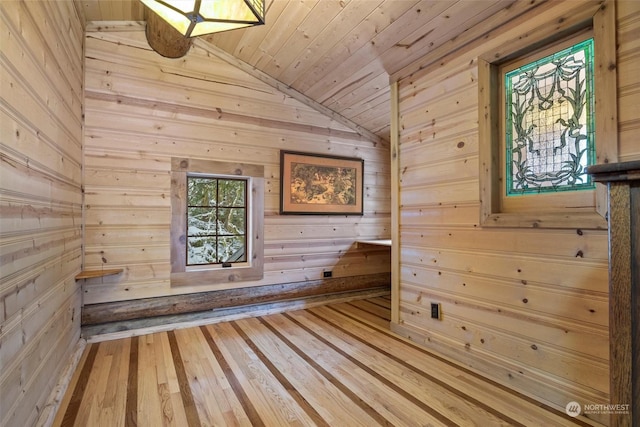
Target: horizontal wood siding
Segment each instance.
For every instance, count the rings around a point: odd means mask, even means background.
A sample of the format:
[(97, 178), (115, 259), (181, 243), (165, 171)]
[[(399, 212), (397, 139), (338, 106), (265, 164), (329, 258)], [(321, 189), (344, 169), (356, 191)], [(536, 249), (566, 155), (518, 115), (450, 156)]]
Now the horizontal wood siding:
[[(333, 271), (333, 277), (343, 278), (390, 272), (389, 249), (374, 247), (356, 247), (355, 239), (389, 238), (390, 198), (388, 147), (369, 141), (354, 131), (227, 63), (200, 47), (194, 46), (185, 57), (177, 60), (163, 58), (148, 47), (142, 26), (127, 23), (126, 31), (89, 31), (86, 37), (85, 217), (86, 230), (85, 269), (124, 268), (123, 274), (84, 281), (84, 305), (202, 292), (232, 288), (320, 280), (327, 269)], [(191, 157), (200, 159), (264, 165), (265, 169), (265, 271), (263, 281), (211, 285), (200, 283), (177, 287), (170, 285), (170, 157)], [(281, 149), (364, 158), (364, 216), (279, 216), (279, 153)]]
[(619, 104), (618, 108), (619, 124), (619, 161), (628, 161), (640, 159), (640, 140), (638, 136), (640, 131), (640, 5), (637, 1), (627, 0), (617, 2), (617, 41), (619, 46), (618, 51), (618, 88)]
[(81, 291), (74, 278), (81, 268), (82, 244), (82, 179), (83, 29), (73, 2), (10, 1), (0, 3), (2, 59), (0, 72), (2, 76), (0, 118), (2, 125), (0, 148), (0, 349), (0, 426), (28, 426), (36, 424), (79, 339)]
[[(513, 25), (503, 31), (495, 31), (479, 45), (471, 45), (465, 50), (440, 61), (430, 60), (431, 66), (399, 81), (399, 161), (400, 251), (399, 322), (394, 329), (430, 348), (438, 350), (500, 382), (562, 409), (570, 401), (605, 404), (609, 397), (608, 336), (608, 267), (606, 231), (521, 229), (482, 229), (479, 224), (477, 55), (508, 40), (506, 33), (513, 35)], [(640, 118), (637, 106), (640, 58), (638, 35), (639, 8), (637, 2), (619, 2), (617, 11), (620, 138), (618, 150), (622, 161), (640, 158), (637, 129)], [(553, 18), (553, 7), (565, 14), (579, 2), (555, 3), (544, 11), (545, 19)], [(430, 319), (430, 302), (441, 303), (442, 320)], [(593, 414), (591, 418), (607, 423), (608, 415)], [(527, 17), (527, 25), (534, 27), (539, 15)]]

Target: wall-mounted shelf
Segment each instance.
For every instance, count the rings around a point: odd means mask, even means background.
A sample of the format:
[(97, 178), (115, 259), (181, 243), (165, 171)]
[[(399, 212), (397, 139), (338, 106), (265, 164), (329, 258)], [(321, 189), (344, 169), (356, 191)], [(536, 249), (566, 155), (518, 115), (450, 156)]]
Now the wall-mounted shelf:
[(391, 239), (379, 239), (377, 240), (357, 240), (356, 243), (359, 247), (360, 246), (364, 244), (369, 245), (387, 246), (391, 247), (392, 243)]
[(124, 271), (124, 269), (107, 269), (103, 270), (82, 270), (79, 274), (75, 276), (75, 280), (103, 277), (105, 276), (118, 274)]

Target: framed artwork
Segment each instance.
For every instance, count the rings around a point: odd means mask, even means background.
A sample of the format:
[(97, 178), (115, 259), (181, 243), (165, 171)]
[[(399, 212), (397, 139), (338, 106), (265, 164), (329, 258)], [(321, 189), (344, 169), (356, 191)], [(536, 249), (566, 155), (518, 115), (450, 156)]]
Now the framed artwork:
[(347, 215), (363, 215), (363, 171), (364, 163), (362, 159), (287, 151), (281, 151), (280, 173), (281, 193), (280, 214)]

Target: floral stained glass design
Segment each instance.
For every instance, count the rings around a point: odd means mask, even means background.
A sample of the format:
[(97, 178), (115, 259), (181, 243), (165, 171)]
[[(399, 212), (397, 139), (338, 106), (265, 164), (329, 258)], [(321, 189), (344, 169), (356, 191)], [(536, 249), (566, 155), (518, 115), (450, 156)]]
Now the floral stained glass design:
[(593, 68), (593, 38), (523, 66), (505, 74), (506, 116), (506, 170), (507, 196), (594, 188), (594, 184), (586, 172), (586, 167), (595, 163)]

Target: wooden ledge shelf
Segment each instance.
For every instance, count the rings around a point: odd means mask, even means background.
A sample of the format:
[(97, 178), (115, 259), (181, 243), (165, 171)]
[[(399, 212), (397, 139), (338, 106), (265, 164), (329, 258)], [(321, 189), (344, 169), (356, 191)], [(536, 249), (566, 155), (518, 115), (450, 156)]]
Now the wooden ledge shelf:
[(125, 270), (121, 268), (122, 269), (117, 269), (95, 270), (82, 270), (79, 274), (75, 276), (75, 280), (103, 277), (106, 276), (119, 274)]
[(358, 246), (360, 246), (364, 244), (369, 245), (387, 246), (391, 247), (392, 245), (392, 240), (390, 239), (381, 239), (377, 240), (357, 240), (356, 242)]

